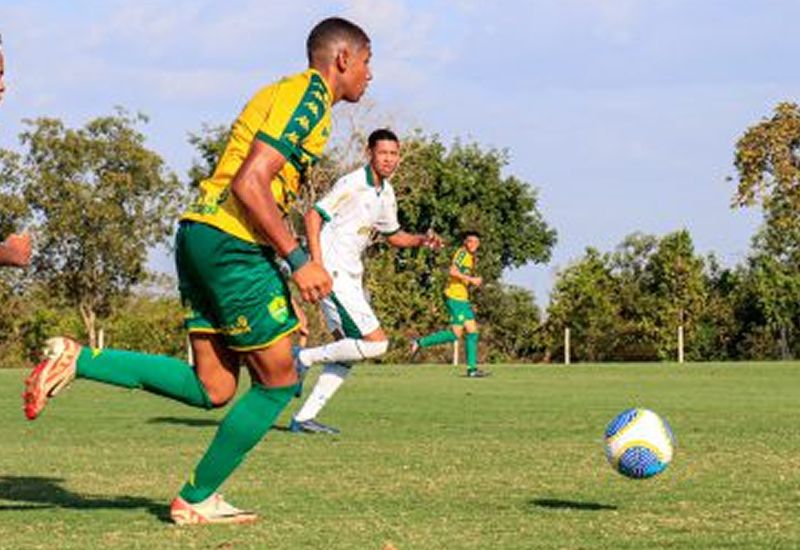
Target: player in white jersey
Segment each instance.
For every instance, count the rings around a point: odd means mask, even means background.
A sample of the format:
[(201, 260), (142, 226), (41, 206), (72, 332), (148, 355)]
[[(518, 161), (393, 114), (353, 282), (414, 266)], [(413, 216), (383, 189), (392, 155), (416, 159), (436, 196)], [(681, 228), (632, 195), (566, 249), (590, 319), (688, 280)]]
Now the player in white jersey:
[(380, 129), (372, 132), (368, 140), (369, 164), (339, 179), (330, 191), (307, 212), (305, 219), (309, 250), (313, 260), (321, 263), (333, 278), (333, 293), (321, 302), (328, 327), (336, 341), (330, 344), (300, 350), (296, 357), (297, 368), (302, 374), (314, 363), (326, 363), (316, 385), (300, 410), (291, 421), (290, 430), (294, 432), (321, 433), (338, 433), (338, 429), (316, 422), (316, 416), (345, 380), (353, 362), (377, 357), (385, 353), (388, 347), (388, 340), (364, 292), (362, 280), (363, 268), (362, 255), (376, 232), (384, 235), (390, 245), (401, 248), (426, 246), (437, 249), (441, 247), (441, 240), (435, 233), (411, 234), (401, 230), (397, 217), (397, 205), (393, 188), (388, 179), (397, 168), (400, 158), (399, 139), (390, 129)]

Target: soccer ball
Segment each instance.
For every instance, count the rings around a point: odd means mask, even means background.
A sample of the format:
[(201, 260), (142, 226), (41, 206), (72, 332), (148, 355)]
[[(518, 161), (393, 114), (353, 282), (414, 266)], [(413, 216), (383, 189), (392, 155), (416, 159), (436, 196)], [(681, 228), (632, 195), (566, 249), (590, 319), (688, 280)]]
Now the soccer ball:
[(657, 414), (647, 409), (633, 408), (624, 411), (614, 418), (607, 426), (604, 441), (606, 457), (613, 468), (623, 475), (635, 479), (641, 479), (653, 477), (666, 469), (673, 456), (675, 441), (670, 425)]

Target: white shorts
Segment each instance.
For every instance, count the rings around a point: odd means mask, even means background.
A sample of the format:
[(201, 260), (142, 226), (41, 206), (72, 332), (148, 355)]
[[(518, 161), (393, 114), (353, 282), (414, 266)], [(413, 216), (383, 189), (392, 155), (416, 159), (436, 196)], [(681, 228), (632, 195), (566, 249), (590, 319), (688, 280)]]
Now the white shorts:
[(378, 329), (380, 324), (374, 312), (364, 291), (361, 277), (352, 275), (342, 270), (335, 269), (330, 271), (333, 281), (333, 293), (321, 301), (322, 307), (329, 330), (333, 332), (338, 330), (348, 338), (360, 338)]

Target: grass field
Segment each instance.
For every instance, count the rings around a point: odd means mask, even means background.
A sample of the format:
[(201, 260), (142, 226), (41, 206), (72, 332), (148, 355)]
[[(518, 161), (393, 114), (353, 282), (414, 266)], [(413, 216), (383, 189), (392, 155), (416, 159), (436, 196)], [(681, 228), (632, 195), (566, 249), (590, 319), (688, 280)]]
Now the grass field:
[[(0, 371), (0, 548), (302, 548), (306, 549), (675, 548), (800, 548), (800, 364), (740, 364), (722, 365), (497, 366), (489, 380), (459, 378), (451, 366), (361, 366), (320, 418), (344, 429), (338, 437), (295, 435), (280, 429), (299, 404), (296, 400), (223, 490), (236, 505), (258, 510), (263, 516), (256, 525), (177, 528), (166, 522), (167, 506), (206, 445), (224, 411), (203, 412), (145, 394), (80, 381), (51, 403), (39, 421), (27, 422), (21, 413), (21, 371)], [(601, 451), (601, 437), (605, 425), (619, 410), (636, 405), (654, 409), (669, 419), (678, 440), (677, 456), (665, 474), (647, 481), (629, 481), (610, 470)]]

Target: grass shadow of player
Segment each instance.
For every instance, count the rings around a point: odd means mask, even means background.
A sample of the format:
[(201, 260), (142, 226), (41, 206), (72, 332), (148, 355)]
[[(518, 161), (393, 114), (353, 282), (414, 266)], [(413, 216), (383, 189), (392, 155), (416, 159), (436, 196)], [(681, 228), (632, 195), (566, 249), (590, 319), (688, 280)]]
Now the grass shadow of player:
[[(211, 419), (180, 417), (153, 417), (146, 422), (149, 424), (161, 424), (178, 425), (192, 427), (214, 427), (219, 426), (221, 420)], [(275, 424), (271, 427), (272, 430), (289, 432), (290, 430), (288, 425), (282, 426)]]
[(165, 424), (186, 426), (193, 427), (201, 427), (218, 426), (221, 422), (216, 419), (203, 418), (175, 417), (167, 416), (169, 417), (155, 417), (151, 418), (146, 422), (149, 424)]
[(529, 501), (529, 505), (541, 508), (554, 509), (561, 509), (583, 511), (601, 511), (618, 510), (617, 506), (591, 502), (586, 502), (546, 498), (534, 499)]
[(65, 479), (59, 478), (28, 476), (0, 476), (0, 500), (13, 501), (27, 504), (9, 505), (0, 504), (0, 513), (7, 511), (36, 510), (59, 508), (81, 510), (112, 509), (145, 509), (160, 520), (165, 522), (169, 521), (169, 506), (162, 502), (157, 502), (145, 497), (122, 496), (114, 497), (99, 495), (86, 495), (73, 492), (61, 486)]

